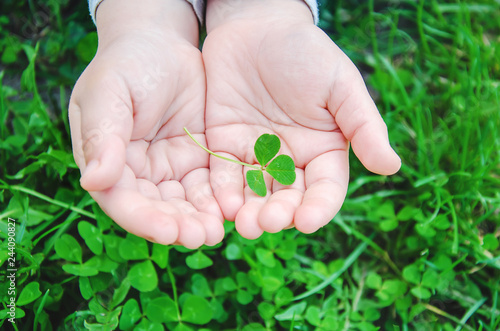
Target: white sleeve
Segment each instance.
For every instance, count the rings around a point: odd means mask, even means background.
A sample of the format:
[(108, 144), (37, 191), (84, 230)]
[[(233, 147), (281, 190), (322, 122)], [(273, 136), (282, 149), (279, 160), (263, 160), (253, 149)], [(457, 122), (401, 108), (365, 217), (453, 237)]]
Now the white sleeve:
[(304, 0), (309, 7), (312, 13), (314, 19), (314, 23), (317, 24), (318, 24), (319, 18), (319, 13), (317, 0)]
[(204, 0), (186, 0), (192, 5), (197, 16), (199, 21), (202, 23), (204, 20), (205, 2)]
[[(200, 22), (203, 22), (205, 5), (205, 1), (203, 0), (185, 0), (188, 2), (192, 5)], [(89, 10), (92, 19), (95, 25), (96, 21), (95, 22), (96, 13), (97, 9), (100, 3), (104, 1), (105, 0), (88, 0)]]
[[(188, 2), (192, 4), (193, 7), (200, 22), (203, 22), (204, 18), (205, 4), (205, 0), (187, 0)], [(315, 24), (319, 23), (318, 22), (319, 16), (317, 0), (304, 0), (304, 1), (309, 7), (312, 13), (314, 20)]]
[(89, 10), (91, 17), (95, 25), (96, 22), (95, 19), (95, 16), (97, 8), (99, 5), (103, 0), (88, 0)]
[[(192, 5), (197, 16), (200, 22), (203, 22), (204, 17), (205, 5), (205, 0), (186, 0)], [(315, 24), (317, 24), (319, 15), (318, 11), (318, 7), (317, 0), (303, 0), (309, 7), (312, 13), (314, 20)], [(103, 0), (88, 0), (90, 14), (94, 23), (95, 23), (95, 16), (97, 8)]]

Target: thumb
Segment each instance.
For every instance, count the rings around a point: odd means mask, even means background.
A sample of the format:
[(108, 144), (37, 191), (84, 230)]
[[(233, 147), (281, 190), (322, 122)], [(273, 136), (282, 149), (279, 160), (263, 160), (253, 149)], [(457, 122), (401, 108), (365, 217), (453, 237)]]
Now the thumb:
[(390, 175), (395, 173), (401, 168), (401, 160), (391, 146), (389, 142), (387, 127), (368, 92), (365, 84), (359, 72), (352, 63), (352, 69), (346, 71), (344, 77), (337, 82), (332, 90), (328, 106), (337, 111), (333, 112), (336, 121), (344, 135), (351, 143), (352, 148), (355, 154), (364, 166), (372, 172), (383, 175)]
[[(131, 97), (119, 97), (120, 93), (116, 89), (116, 84), (111, 85), (101, 81), (93, 81), (89, 79), (85, 81), (86, 77), (82, 76), (74, 90), (70, 101), (69, 112), (73, 149), (75, 160), (82, 171), (81, 186), (88, 191), (102, 191), (116, 184), (122, 175), (126, 160), (126, 148), (130, 139), (133, 123), (131, 102), (127, 102)], [(111, 90), (109, 86), (115, 86)], [(119, 89), (125, 91), (127, 89)]]

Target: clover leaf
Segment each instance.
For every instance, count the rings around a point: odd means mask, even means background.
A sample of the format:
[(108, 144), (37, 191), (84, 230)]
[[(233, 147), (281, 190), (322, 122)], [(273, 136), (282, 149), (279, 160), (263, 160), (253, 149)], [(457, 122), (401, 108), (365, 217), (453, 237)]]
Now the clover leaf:
[(290, 185), (294, 183), (296, 178), (295, 167), (294, 162), (290, 156), (286, 155), (280, 155), (271, 161), (271, 162), (265, 169), (270, 175), (280, 183), (284, 185)]
[(249, 186), (257, 195), (261, 196), (265, 196), (267, 193), (267, 189), (264, 178), (263, 173), (263, 171), (259, 170), (249, 170), (246, 174), (246, 178)]
[(268, 134), (262, 134), (257, 140), (254, 146), (254, 151), (257, 161), (263, 166), (267, 165), (267, 163), (273, 159), (279, 151), (280, 147), (281, 147), (281, 143), (279, 139), (276, 135)]
[(252, 168), (252, 170), (248, 170), (246, 174), (246, 179), (249, 186), (256, 194), (262, 197), (266, 196), (267, 192), (267, 188), (264, 177), (264, 170), (278, 182), (283, 185), (290, 185), (294, 183), (296, 178), (295, 165), (293, 159), (287, 155), (277, 155), (281, 146), (280, 138), (272, 134), (262, 134), (257, 140), (254, 146), (254, 153), (259, 165), (254, 165), (227, 158), (211, 151), (198, 142), (186, 128), (184, 128), (185, 131), (192, 140), (203, 149), (210, 154), (219, 158), (238, 164)]

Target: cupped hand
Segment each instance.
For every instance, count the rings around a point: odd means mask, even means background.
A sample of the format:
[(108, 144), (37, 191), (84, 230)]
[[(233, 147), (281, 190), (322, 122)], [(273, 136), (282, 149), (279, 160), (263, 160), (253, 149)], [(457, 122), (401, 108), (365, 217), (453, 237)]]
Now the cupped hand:
[[(224, 235), (222, 214), (209, 185), (208, 156), (183, 132), (183, 127), (188, 127), (195, 135), (198, 141), (204, 142), (205, 75), (200, 51), (196, 47), (196, 36), (190, 41), (166, 30), (147, 26), (146, 30), (131, 29), (122, 35), (115, 37), (113, 29), (109, 29), (108, 39), (100, 43), (96, 56), (77, 82), (70, 103), (70, 119), (74, 156), (82, 172), (81, 184), (115, 222), (128, 231), (152, 241), (164, 244), (177, 244), (192, 248), (205, 244), (213, 245), (221, 241)], [(98, 13), (98, 31), (100, 15), (107, 15), (104, 1)]]
[(349, 141), (357, 156), (366, 168), (375, 173), (386, 175), (395, 173), (400, 168), (400, 160), (389, 144), (387, 129), (356, 67), (328, 36), (313, 24), (309, 10), (301, 1), (281, 3), (281, 11), (274, 7), (267, 16), (262, 10), (266, 5), (254, 10), (249, 3), (260, 3), (255, 0), (249, 2), (245, 10), (231, 12), (231, 7), (211, 20), (208, 12), (208, 35), (202, 50), (207, 79), (206, 137), (211, 150), (222, 155), (256, 165), (253, 149), (256, 140), (262, 133), (274, 133), (280, 137), (282, 144), (280, 153), (290, 155), (296, 163), (297, 179), (293, 185), (284, 187), (270, 177), (266, 178), (268, 193), (266, 197), (260, 197), (250, 190), (245, 180), (245, 168), (211, 157), (210, 162), (210, 182), (225, 218), (235, 220), (238, 233), (250, 239), (259, 237), (264, 231), (275, 232), (293, 226), (305, 233), (312, 233), (327, 224), (339, 210), (345, 198), (349, 176), (348, 157)]

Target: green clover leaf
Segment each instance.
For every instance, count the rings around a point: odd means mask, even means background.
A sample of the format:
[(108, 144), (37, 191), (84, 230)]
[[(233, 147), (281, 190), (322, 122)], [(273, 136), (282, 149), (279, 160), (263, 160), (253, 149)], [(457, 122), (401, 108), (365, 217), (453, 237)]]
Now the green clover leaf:
[(148, 292), (152, 291), (157, 287), (158, 283), (158, 276), (155, 269), (153, 264), (150, 260), (146, 260), (146, 261), (136, 264), (128, 270), (128, 278), (132, 286), (141, 292)]
[(252, 190), (253, 191), (258, 195), (262, 197), (266, 196), (267, 192), (267, 189), (264, 178), (263, 173), (261, 170), (249, 170), (246, 174), (247, 183)]
[(213, 316), (213, 311), (209, 302), (205, 298), (193, 295), (189, 295), (185, 300), (182, 305), (182, 321), (194, 324), (201, 325), (206, 324), (212, 320)]
[(193, 254), (187, 257), (186, 259), (186, 263), (188, 267), (194, 270), (198, 270), (206, 268), (212, 265), (213, 265), (213, 261), (205, 254), (201, 251), (198, 251)]
[(39, 288), (39, 283), (37, 282), (31, 282), (25, 286), (21, 292), (17, 301), (17, 306), (22, 306), (30, 303), (34, 301), (39, 297), (43, 294), (42, 293)]
[(254, 147), (255, 156), (257, 160), (263, 167), (277, 155), (281, 146), (281, 143), (279, 139), (276, 135), (268, 134), (262, 134), (257, 140)]
[(263, 172), (266, 171), (277, 181), (283, 185), (289, 185), (293, 184), (296, 178), (295, 165), (293, 159), (287, 155), (282, 155), (276, 156), (280, 149), (281, 143), (278, 136), (271, 134), (262, 134), (257, 140), (254, 146), (255, 156), (260, 166), (250, 164), (224, 157), (213, 152), (208, 149), (196, 140), (186, 128), (183, 129), (195, 143), (211, 155), (241, 165), (254, 169), (246, 172), (246, 179), (249, 186), (258, 196), (265, 197), (267, 193), (267, 189), (264, 178)]
[(295, 167), (294, 162), (290, 156), (286, 155), (279, 155), (271, 161), (271, 163), (266, 167), (266, 171), (276, 180), (280, 183), (284, 185), (289, 185), (293, 184), (296, 178)]

